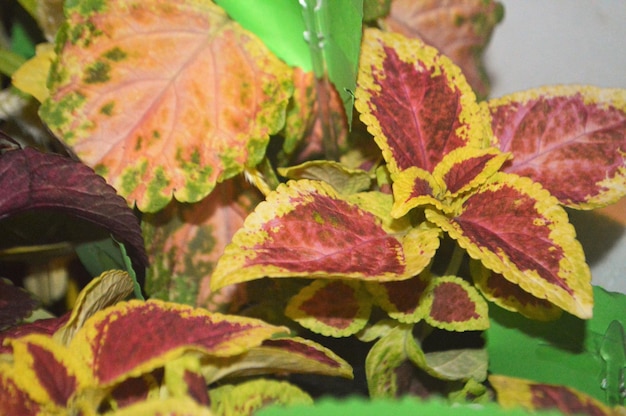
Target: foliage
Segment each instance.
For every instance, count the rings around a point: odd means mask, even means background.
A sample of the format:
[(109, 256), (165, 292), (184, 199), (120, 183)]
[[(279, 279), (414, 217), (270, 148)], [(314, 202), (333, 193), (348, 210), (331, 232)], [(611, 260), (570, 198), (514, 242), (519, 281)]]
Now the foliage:
[[(2, 256), (32, 261), (32, 253), (77, 253), (91, 280), (76, 298), (72, 310), (61, 317), (22, 323), (39, 304), (18, 288), (2, 281), (0, 402), (3, 411), (30, 414), (57, 412), (157, 413), (158, 408), (192, 414), (250, 414), (268, 404), (312, 403), (309, 394), (281, 379), (286, 372), (352, 377), (351, 367), (328, 348), (298, 335), (346, 338), (368, 350), (362, 366), (371, 398), (444, 395), (449, 401), (485, 403), (495, 398), (505, 407), (517, 403), (529, 408), (608, 413), (621, 401), (615, 387), (623, 373), (623, 322), (610, 325), (604, 342), (588, 347), (608, 360), (604, 378), (611, 391), (603, 404), (572, 389), (488, 373), (505, 371), (488, 363), (496, 343), (498, 307), (536, 321), (555, 321), (563, 314), (589, 320), (595, 310), (589, 267), (564, 207), (589, 210), (613, 203), (626, 195), (626, 91), (585, 86), (547, 87), (480, 102), (489, 90), (480, 65), (480, 53), (502, 15), (501, 5), (491, 1), (452, 2), (432, 15), (433, 1), (339, 1), (333, 2), (259, 1), (252, 7), (234, 0), (197, 0), (155, 1), (117, 0), (40, 1), (26, 5), (47, 41), (37, 46), (34, 57), (3, 69), (34, 108), (55, 137), (36, 137), (42, 153), (3, 135), (0, 148)], [(271, 16), (278, 25), (259, 24), (261, 15)], [(275, 373), (279, 380), (259, 379), (257, 375)], [(533, 400), (532, 391), (555, 400)], [(439, 39), (434, 48), (418, 38)], [(56, 19), (41, 21), (44, 11)], [(470, 39), (459, 48), (456, 38)]]

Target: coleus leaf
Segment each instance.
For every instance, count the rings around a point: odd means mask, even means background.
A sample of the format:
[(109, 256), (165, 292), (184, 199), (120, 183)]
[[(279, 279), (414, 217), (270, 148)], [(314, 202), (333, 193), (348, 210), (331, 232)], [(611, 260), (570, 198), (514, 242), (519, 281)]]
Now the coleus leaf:
[(132, 257), (139, 266), (146, 266), (147, 260), (139, 223), (132, 210), (128, 208), (126, 201), (108, 184), (90, 168), (80, 163), (60, 155), (43, 153), (30, 148), (5, 151), (0, 156), (0, 188), (5, 190), (0, 197), (0, 220), (12, 215), (33, 210), (56, 210), (86, 220), (111, 232), (117, 240), (127, 245)]
[(363, 170), (357, 169), (351, 169), (340, 163), (326, 160), (315, 160), (306, 162), (300, 165), (277, 169), (280, 175), (290, 179), (308, 179), (327, 182), (334, 187), (339, 193), (348, 195), (364, 191), (370, 188), (372, 180), (369, 173)]
[(82, 362), (65, 346), (54, 341), (51, 337), (40, 334), (32, 334), (22, 338), (10, 340), (12, 346), (15, 371), (15, 382), (23, 389), (37, 402), (48, 407), (49, 411), (53, 409), (62, 409), (66, 407), (71, 399), (81, 390), (90, 385), (91, 381), (89, 368)]
[(443, 351), (429, 352), (424, 354), (426, 362), (426, 370), (431, 374), (441, 379), (450, 380), (465, 380), (472, 379), (476, 381), (481, 382), (487, 378), (488, 362), (488, 354), (486, 349), (482, 348), (469, 348), (467, 349), (451, 349)]
[(313, 399), (305, 392), (299, 388), (293, 385), (283, 381), (259, 379), (245, 382), (237, 385), (224, 385), (211, 390), (211, 410), (217, 415), (251, 416), (262, 408), (273, 405), (313, 405)]
[(32, 416), (39, 415), (41, 411), (41, 406), (30, 397), (27, 391), (19, 387), (15, 380), (16, 375), (13, 366), (5, 362), (0, 362), (0, 414)]
[(369, 295), (358, 281), (336, 280), (325, 280), (319, 279), (304, 288), (297, 294), (291, 298), (285, 311), (285, 315), (297, 322), (304, 327), (314, 332), (327, 336), (340, 337), (352, 335), (361, 330), (367, 322), (371, 311), (371, 300)]
[(201, 306), (213, 311), (224, 311), (237, 296), (242, 290), (235, 286), (212, 292), (210, 288), (211, 277), (216, 264), (226, 245), (231, 242), (233, 234), (243, 225), (245, 218), (260, 200), (259, 194), (241, 178), (234, 178), (217, 185), (213, 192), (206, 198), (194, 204), (182, 204), (174, 201), (163, 210), (153, 214), (145, 214), (142, 218), (142, 228), (151, 265), (147, 269), (145, 291), (153, 298)]
[(487, 304), (474, 287), (464, 280), (455, 276), (443, 276), (432, 279), (426, 288), (420, 302), (418, 309), (422, 309), (425, 321), (432, 326), (451, 331), (483, 330), (489, 328), (488, 308)]
[(540, 88), (513, 94), (488, 102), (492, 117), (492, 128), (502, 151), (513, 153), (514, 159), (505, 166), (504, 171), (528, 177), (541, 184), (563, 204), (574, 208), (589, 209), (605, 206), (615, 202), (626, 194), (626, 94), (623, 90), (598, 88), (586, 86), (560, 86)]
[(437, 49), (450, 58), (459, 66), (479, 97), (487, 97), (489, 90), (489, 83), (481, 61), (482, 52), (489, 42), (494, 27), (503, 18), (503, 8), (501, 4), (492, 0), (462, 0), (450, 1), (442, 4), (434, 0), (396, 0), (391, 3), (389, 15), (384, 19), (384, 29), (401, 33), (406, 36), (418, 38)]
[(378, 283), (369, 281), (366, 285), (367, 290), (371, 293), (376, 304), (386, 311), (390, 317), (404, 323), (416, 323), (423, 319), (428, 312), (422, 308), (418, 308), (420, 300), (429, 284), (429, 280), (426, 274), (422, 273), (404, 281)]
[(454, 217), (449, 217), (431, 209), (426, 209), (426, 216), (450, 235), (475, 259), (480, 260), (485, 266), (534, 296), (546, 300), (579, 317), (586, 318), (591, 317), (593, 301), (590, 272), (581, 245), (576, 239), (575, 230), (568, 220), (567, 214), (554, 198), (538, 184), (526, 178), (504, 172), (493, 175), (481, 188), (458, 201), (458, 211)]
[(253, 347), (245, 353), (229, 359), (226, 366), (224, 360), (208, 357), (202, 360), (202, 372), (207, 382), (212, 383), (223, 378), (242, 377), (274, 373), (304, 373), (353, 378), (353, 371), (349, 364), (329, 349), (312, 341), (298, 337), (267, 339), (259, 346)]
[(504, 278), (501, 274), (493, 272), (485, 267), (479, 261), (473, 260), (470, 263), (470, 269), (475, 285), (487, 299), (508, 310), (517, 312), (529, 318), (544, 321), (554, 320), (561, 316), (562, 310), (543, 298), (538, 298), (523, 290), (519, 285), (515, 284)]
[(106, 177), (124, 197), (143, 211), (154, 212), (164, 207), (173, 197), (182, 202), (195, 202), (206, 196), (217, 183), (242, 171), (245, 166), (255, 166), (262, 158), (270, 135), (280, 130), (284, 122), (284, 111), (291, 92), (291, 70), (270, 53), (260, 40), (229, 19), (223, 10), (209, 1), (178, 0), (166, 3), (155, 1), (108, 0), (88, 5), (66, 3), (67, 20), (58, 39), (58, 54), (50, 75), (50, 96), (42, 105), (39, 113), (51, 129), (76, 151), (79, 157)]
[(370, 397), (375, 398), (390, 397), (396, 397), (400, 389), (398, 377), (396, 370), (409, 360), (406, 345), (413, 337), (411, 331), (413, 325), (399, 325), (390, 331), (373, 345), (366, 358), (365, 365), (366, 375)]
[(488, 379), (496, 391), (498, 403), (506, 409), (517, 407), (522, 407), (529, 411), (547, 409), (556, 409), (565, 414), (612, 415), (617, 414), (610, 408), (592, 397), (569, 387), (539, 383), (528, 380), (496, 375), (492, 375)]
[(429, 262), (439, 244), (436, 230), (412, 229), (403, 234), (397, 235), (388, 234), (377, 217), (344, 199), (327, 183), (305, 180), (300, 180), (281, 185), (260, 204), (246, 220), (243, 228), (238, 230), (219, 261), (212, 277), (212, 288), (216, 289), (226, 285), (266, 277), (290, 277), (355, 279), (377, 281), (402, 280), (419, 273)]
[(70, 344), (70, 348), (79, 352), (84, 361), (91, 363), (95, 379), (101, 385), (109, 385), (140, 374), (149, 372), (188, 351), (196, 351), (210, 356), (225, 357), (239, 354), (256, 345), (275, 334), (285, 333), (286, 329), (269, 325), (254, 319), (216, 314), (182, 305), (154, 300), (145, 302), (133, 301), (121, 303), (93, 315), (76, 334)]
[(133, 416), (137, 415), (152, 416), (160, 416), (164, 415), (173, 416), (211, 416), (214, 414), (205, 406), (203, 406), (191, 398), (187, 397), (173, 397), (169, 398), (157, 398), (139, 402), (107, 414), (114, 416)]
[[(401, 216), (419, 204), (435, 204), (448, 193), (454, 193), (476, 185), (476, 179), (482, 171), (495, 172), (506, 159), (504, 155), (484, 148), (490, 144), (491, 132), (488, 113), (485, 107), (478, 104), (474, 95), (459, 69), (447, 58), (418, 40), (409, 40), (399, 35), (372, 30), (365, 30), (358, 83), (356, 107), (361, 112), (361, 118), (381, 149), (394, 183), (394, 216)], [(469, 166), (454, 169), (457, 162)], [(450, 158), (446, 163), (442, 163), (446, 157)]]
[(29, 316), (33, 311), (39, 307), (40, 301), (34, 298), (30, 293), (23, 289), (14, 285), (10, 280), (4, 278), (0, 278), (0, 332), (12, 326)]
[(134, 283), (128, 273), (118, 270), (111, 270), (93, 279), (83, 288), (74, 302), (74, 305), (67, 319), (61, 327), (54, 332), (54, 338), (62, 344), (68, 345), (78, 330), (84, 325), (87, 320), (97, 312), (115, 304), (120, 301), (128, 297), (133, 291)]

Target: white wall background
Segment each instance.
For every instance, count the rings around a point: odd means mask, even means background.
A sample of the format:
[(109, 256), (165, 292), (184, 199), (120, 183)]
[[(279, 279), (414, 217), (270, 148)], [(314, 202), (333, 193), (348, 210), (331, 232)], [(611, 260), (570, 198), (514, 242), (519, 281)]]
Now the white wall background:
[[(564, 84), (590, 84), (602, 87), (626, 88), (626, 0), (499, 0), (505, 7), (505, 19), (496, 29), (486, 53), (486, 63), (492, 82), (492, 96), (496, 97), (513, 92), (543, 85)], [(626, 293), (626, 223), (622, 225), (592, 212), (572, 212), (571, 216), (592, 268), (593, 282), (610, 290)]]

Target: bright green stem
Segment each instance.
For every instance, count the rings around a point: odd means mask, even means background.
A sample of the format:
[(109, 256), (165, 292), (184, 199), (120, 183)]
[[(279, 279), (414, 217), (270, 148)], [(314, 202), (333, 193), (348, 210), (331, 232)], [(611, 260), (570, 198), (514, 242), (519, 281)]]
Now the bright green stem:
[(321, 122), (325, 155), (328, 160), (337, 160), (338, 156), (337, 141), (337, 133), (331, 120), (331, 116), (330, 103), (332, 87), (331, 83), (329, 79), (324, 54), (325, 40), (323, 23), (328, 22), (328, 17), (323, 14), (329, 12), (324, 0), (299, 0), (302, 7), (302, 14), (306, 29), (303, 35), (308, 44), (311, 55), (312, 65), (316, 80), (316, 88), (319, 118)]
[(465, 251), (457, 244), (456, 244), (450, 259), (450, 261), (444, 275), (451, 275), (455, 276), (457, 275), (465, 255)]

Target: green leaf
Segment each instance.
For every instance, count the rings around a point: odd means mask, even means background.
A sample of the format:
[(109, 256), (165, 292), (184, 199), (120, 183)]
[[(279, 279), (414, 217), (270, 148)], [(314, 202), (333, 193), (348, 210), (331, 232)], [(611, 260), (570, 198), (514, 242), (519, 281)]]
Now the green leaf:
[(449, 350), (425, 353), (427, 371), (431, 374), (439, 378), (449, 380), (462, 380), (473, 379), (479, 382), (483, 381), (487, 378), (488, 356), (486, 349), (451, 349)]
[(359, 169), (350, 169), (337, 162), (329, 161), (312, 161), (306, 162), (300, 165), (284, 168), (279, 168), (278, 171), (281, 175), (290, 179), (309, 179), (327, 182), (341, 194), (349, 195), (369, 189), (372, 181), (369, 173)]

